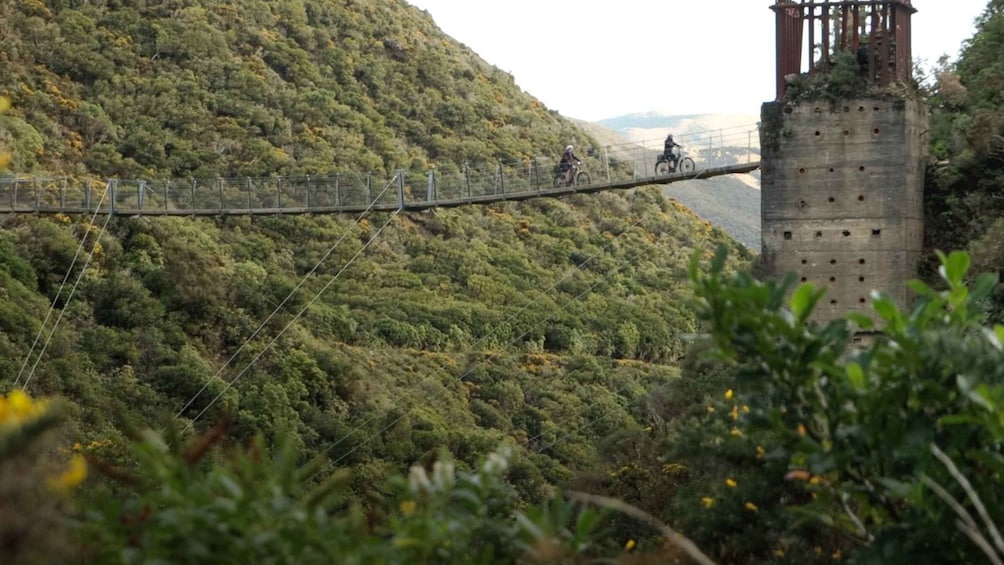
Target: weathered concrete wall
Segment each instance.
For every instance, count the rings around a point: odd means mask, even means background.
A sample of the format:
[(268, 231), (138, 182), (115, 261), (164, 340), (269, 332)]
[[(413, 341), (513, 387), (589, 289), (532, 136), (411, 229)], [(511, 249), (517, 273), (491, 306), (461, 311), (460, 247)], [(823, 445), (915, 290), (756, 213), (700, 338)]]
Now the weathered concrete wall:
[(762, 155), (762, 236), (764, 268), (769, 275), (780, 276), (792, 271), (803, 281), (809, 281), (828, 288), (826, 298), (817, 306), (816, 319), (830, 320), (852, 310), (869, 313), (868, 296), (873, 288), (889, 292), (902, 307), (910, 301), (905, 282), (915, 276), (923, 240), (923, 187), (928, 116), (925, 105), (913, 100), (857, 99), (832, 104), (828, 102), (766, 103), (762, 109), (761, 139)]

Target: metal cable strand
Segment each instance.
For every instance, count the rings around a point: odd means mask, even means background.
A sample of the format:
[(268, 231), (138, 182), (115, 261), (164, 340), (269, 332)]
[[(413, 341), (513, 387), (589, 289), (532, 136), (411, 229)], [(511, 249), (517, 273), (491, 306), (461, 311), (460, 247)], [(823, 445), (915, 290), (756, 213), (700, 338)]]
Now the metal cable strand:
[[(86, 242), (86, 236), (89, 230), (85, 230), (71, 263), (49, 308), (35, 337), (31, 347), (25, 357), (21, 367), (13, 385), (16, 389), (19, 383), (24, 370), (42, 335), (50, 317), (55, 308), (59, 298), (70, 276), (80, 254)], [(95, 211), (88, 223), (88, 227), (95, 225), (94, 221), (108, 192), (107, 184), (106, 188), (101, 198), (97, 204)]]
[(398, 215), (399, 211), (392, 212), (388, 219), (374, 234), (370, 239), (313, 297), (261, 351), (231, 380), (227, 384), (211, 402), (198, 413), (192, 421), (188, 423), (182, 431), (188, 431), (222, 396), (257, 360), (275, 344), (278, 340), (303, 314), (352, 264), (373, 242), (377, 240), (380, 234)]
[[(22, 386), (22, 390), (26, 390), (33, 376), (35, 371), (51, 340), (77, 289), (85, 274), (87, 269), (93, 258), (95, 250), (99, 244), (101, 238), (113, 214), (107, 214), (99, 232), (95, 239), (87, 258), (68, 295), (64, 307), (60, 311), (31, 369)], [(106, 187), (105, 195), (109, 189)], [(104, 201), (104, 194), (101, 200)]]
[[(206, 389), (214, 379), (219, 377), (223, 372), (250, 343), (305, 283), (310, 276), (314, 274), (327, 259), (341, 244), (350, 233), (350, 227), (326, 252), (317, 262), (309, 272), (304, 275), (298, 283), (279, 304), (240, 346), (218, 370), (178, 412), (171, 420), (177, 420), (191, 406)], [(353, 226), (358, 224), (362, 219), (368, 215), (374, 203), (378, 202), (388, 189), (396, 180), (396, 175), (371, 202), (367, 208), (353, 221)]]
[[(319, 458), (325, 456), (335, 447), (376, 419), (379, 415), (374, 415), (345, 434), (322, 451), (304, 466), (308, 465)], [(375, 436), (383, 433), (404, 419), (404, 414), (386, 425), (377, 432), (336, 459), (331, 464), (336, 465), (346, 457), (372, 440)], [(563, 276), (544, 291), (545, 295), (551, 293), (559, 284), (599, 256), (598, 254), (581, 262), (573, 269), (569, 269)], [(576, 302), (588, 293), (596, 286), (607, 279), (605, 275), (567, 302), (564, 307)], [(496, 329), (491, 331), (476, 342), (474, 347), (492, 335), (501, 327), (527, 309), (529, 305), (523, 307), (500, 324)], [(476, 367), (484, 364), (497, 356), (496, 354), (490, 354), (455, 380), (460, 382), (471, 374)], [(639, 217), (631, 226), (609, 241), (601, 250), (605, 250), (623, 235), (640, 224), (643, 218)], [(516, 337), (509, 341), (509, 346), (513, 345), (546, 320), (541, 320)], [(307, 480), (309, 480), (319, 474), (319, 470)]]

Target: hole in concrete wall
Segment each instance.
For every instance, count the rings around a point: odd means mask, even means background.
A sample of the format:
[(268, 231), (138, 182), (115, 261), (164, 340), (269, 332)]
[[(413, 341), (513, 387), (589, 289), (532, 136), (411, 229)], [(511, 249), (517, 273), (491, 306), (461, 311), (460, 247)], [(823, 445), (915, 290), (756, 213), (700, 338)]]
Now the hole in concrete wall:
[(861, 166), (858, 168), (859, 172), (863, 172), (865, 171), (865, 167), (863, 166)]
[(831, 305), (835, 305), (837, 304), (837, 300), (833, 299), (829, 301)]
[(848, 230), (843, 230), (842, 235), (845, 237), (849, 237), (851, 234), (852, 233)]
[(862, 297), (858, 299), (860, 304), (864, 304), (867, 302), (866, 298)]
[(873, 128), (873, 133), (877, 135), (880, 133), (880, 129), (879, 128), (875, 128), (874, 130)]
[(859, 282), (863, 282), (862, 283), (865, 281), (865, 277), (863, 276), (859, 276), (858, 278)]
[(864, 195), (859, 195), (857, 199), (859, 200), (857, 201), (862, 201), (862, 203), (865, 199)]
[(859, 112), (863, 112), (867, 109), (863, 106), (859, 106), (858, 110)]
[(790, 231), (787, 231), (783, 232), (783, 237), (785, 240), (789, 240), (792, 239), (792, 232)]
[(879, 111), (882, 109), (879, 107), (875, 107), (874, 106), (873, 111)]
[(821, 231), (816, 231), (815, 233), (815, 237), (817, 238), (821, 238), (823, 234), (822, 233)]
[(829, 172), (831, 173), (835, 172), (835, 169), (831, 167), (830, 169), (829, 167)]
[(831, 265), (836, 265), (837, 262), (836, 259), (831, 259), (830, 262)]
[(801, 200), (800, 203), (800, 207), (803, 208), (807, 206), (807, 202), (803, 200)]
[(843, 133), (844, 136), (848, 136), (850, 132), (848, 131), (850, 130), (844, 130)]
[(784, 110), (785, 113), (788, 114), (792, 114), (793, 112), (793, 108), (789, 106), (786, 106)]
[(820, 137), (821, 136), (821, 132), (817, 130), (816, 132), (815, 130), (815, 135), (816, 137)]
[(806, 259), (802, 259), (801, 262), (802, 265), (806, 265), (808, 263)]
[(818, 113), (817, 114), (822, 112), (822, 109), (819, 107), (815, 107), (814, 109), (814, 113)]
[(845, 113), (850, 112), (850, 108), (846, 106), (843, 109), (843, 110)]
[(871, 232), (872, 236), (875, 237), (880, 237), (881, 235), (881, 229), (872, 229)]
[(834, 283), (836, 282), (836, 277), (832, 276), (829, 278), (829, 282)]
[(803, 282), (803, 283), (808, 281), (808, 278), (803, 276), (802, 278), (801, 276), (801, 282)]
[(867, 261), (863, 258), (860, 258), (858, 262), (859, 264), (864, 265), (866, 262)]
[(828, 202), (830, 203), (834, 203), (835, 202), (835, 198), (831, 196), (831, 197), (828, 198)]
[(805, 174), (806, 170), (805, 168), (799, 168), (798, 170), (799, 174)]

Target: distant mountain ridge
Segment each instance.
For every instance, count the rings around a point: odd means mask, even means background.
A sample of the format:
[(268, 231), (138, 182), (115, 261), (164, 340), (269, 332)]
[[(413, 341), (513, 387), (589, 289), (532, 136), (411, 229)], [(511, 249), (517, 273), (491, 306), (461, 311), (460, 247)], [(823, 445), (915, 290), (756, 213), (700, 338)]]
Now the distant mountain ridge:
[[(746, 114), (710, 114), (666, 115), (653, 112), (626, 115), (602, 120), (598, 122), (578, 122), (597, 142), (611, 148), (611, 155), (632, 153), (628, 148), (641, 146), (650, 150), (653, 156), (662, 150), (662, 141), (667, 133), (672, 132), (675, 138), (697, 161), (698, 167), (736, 161), (747, 158), (759, 159), (759, 137), (755, 129), (758, 116)], [(737, 175), (669, 184), (664, 187), (664, 194), (679, 201), (700, 216), (718, 226), (747, 247), (756, 250), (760, 249), (760, 180), (758, 171), (751, 174)]]

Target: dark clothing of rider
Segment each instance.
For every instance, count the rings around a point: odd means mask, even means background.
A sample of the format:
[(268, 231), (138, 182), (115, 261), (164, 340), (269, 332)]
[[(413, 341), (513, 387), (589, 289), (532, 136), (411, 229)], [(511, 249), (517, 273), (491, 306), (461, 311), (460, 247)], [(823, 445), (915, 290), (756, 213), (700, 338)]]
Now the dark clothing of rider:
[(674, 141), (672, 134), (668, 134), (665, 140), (664, 147), (664, 154), (667, 160), (670, 161), (675, 169), (678, 158), (676, 152), (672, 150), (677, 147), (683, 147)]
[(573, 166), (577, 164), (580, 160), (573, 152), (571, 148), (566, 148), (559, 163), (559, 170), (564, 173), (570, 170)]

